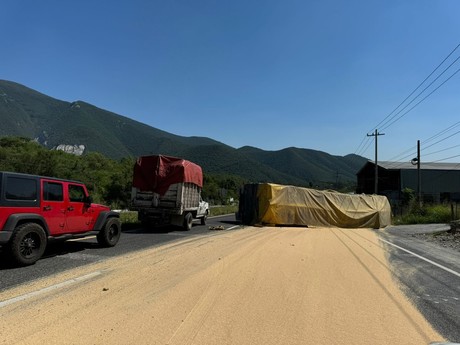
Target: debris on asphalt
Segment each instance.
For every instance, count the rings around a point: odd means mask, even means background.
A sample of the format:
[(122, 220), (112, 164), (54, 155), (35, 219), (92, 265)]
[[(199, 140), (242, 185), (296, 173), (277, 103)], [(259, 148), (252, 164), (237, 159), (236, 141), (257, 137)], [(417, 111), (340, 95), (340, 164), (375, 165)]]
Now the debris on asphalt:
[(224, 230), (226, 229), (222, 226), (209, 226), (209, 230)]

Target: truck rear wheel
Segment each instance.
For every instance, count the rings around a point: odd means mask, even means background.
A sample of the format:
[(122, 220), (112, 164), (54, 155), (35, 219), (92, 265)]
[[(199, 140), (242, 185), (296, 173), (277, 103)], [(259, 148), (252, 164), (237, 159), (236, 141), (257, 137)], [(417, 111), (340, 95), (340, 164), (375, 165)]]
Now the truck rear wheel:
[(9, 250), (13, 259), (17, 264), (24, 265), (32, 265), (42, 256), (45, 250), (47, 241), (46, 233), (40, 225), (35, 223), (25, 223), (25, 224), (18, 226), (15, 231), (9, 245)]
[(188, 231), (192, 229), (193, 217), (191, 213), (187, 213), (184, 218), (184, 223), (183, 228), (184, 226), (184, 230)]

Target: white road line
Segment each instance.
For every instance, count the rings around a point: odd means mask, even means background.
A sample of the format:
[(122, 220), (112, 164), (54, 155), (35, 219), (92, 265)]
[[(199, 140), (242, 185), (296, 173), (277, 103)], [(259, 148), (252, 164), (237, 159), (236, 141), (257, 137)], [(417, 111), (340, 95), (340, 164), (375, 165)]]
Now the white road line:
[(390, 242), (380, 238), (380, 241), (384, 242), (399, 249), (408, 253), (414, 256), (431, 264), (448, 272), (458, 277), (460, 277), (460, 273), (446, 267), (433, 261), (413, 252)]
[(235, 225), (237, 226), (233, 226), (225, 230), (232, 230), (239, 227), (239, 225)]
[(168, 233), (160, 233), (159, 235), (173, 236), (177, 236), (184, 237), (189, 236), (188, 234), (184, 234), (175, 232), (172, 232)]
[(208, 219), (218, 218), (221, 217), (233, 216), (236, 214), (234, 213), (231, 213), (227, 214), (213, 216), (209, 216)]
[(0, 302), (0, 308), (10, 305), (17, 302), (23, 301), (30, 298), (37, 296), (41, 294), (68, 286), (73, 284), (91, 279), (102, 274), (102, 271), (96, 271), (85, 275), (78, 277), (44, 288), (22, 295)]

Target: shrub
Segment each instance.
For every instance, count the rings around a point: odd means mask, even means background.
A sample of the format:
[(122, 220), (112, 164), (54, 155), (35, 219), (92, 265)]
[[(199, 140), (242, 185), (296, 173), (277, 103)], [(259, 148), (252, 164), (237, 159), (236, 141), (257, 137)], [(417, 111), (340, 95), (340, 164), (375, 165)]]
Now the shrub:
[(449, 204), (427, 205), (419, 206), (418, 203), (412, 200), (410, 204), (409, 211), (408, 213), (400, 217), (395, 218), (394, 223), (397, 224), (418, 224), (441, 223), (449, 223), (451, 220), (451, 212)]

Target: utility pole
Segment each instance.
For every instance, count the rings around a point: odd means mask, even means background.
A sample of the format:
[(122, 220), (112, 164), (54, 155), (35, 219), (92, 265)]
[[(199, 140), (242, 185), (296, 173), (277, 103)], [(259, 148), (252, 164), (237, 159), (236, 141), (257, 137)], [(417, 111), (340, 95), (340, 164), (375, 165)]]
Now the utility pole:
[(417, 167), (417, 200), (421, 208), (422, 204), (422, 197), (421, 178), (421, 171), (420, 166), (421, 162), (420, 155), (420, 140), (417, 140), (417, 157), (413, 159), (412, 160), (411, 162), (414, 166), (416, 163)]
[(368, 137), (373, 136), (375, 137), (375, 173), (374, 194), (378, 194), (378, 139), (377, 141), (378, 136), (382, 135), (386, 135), (383, 133), (379, 133), (377, 129), (374, 130), (376, 131), (372, 134), (367, 134)]
[(417, 156), (418, 160), (417, 162), (418, 180), (418, 199), (420, 207), (422, 206), (422, 198), (421, 179), (421, 171), (420, 167), (421, 163), (420, 154), (420, 140), (418, 140), (417, 143)]

